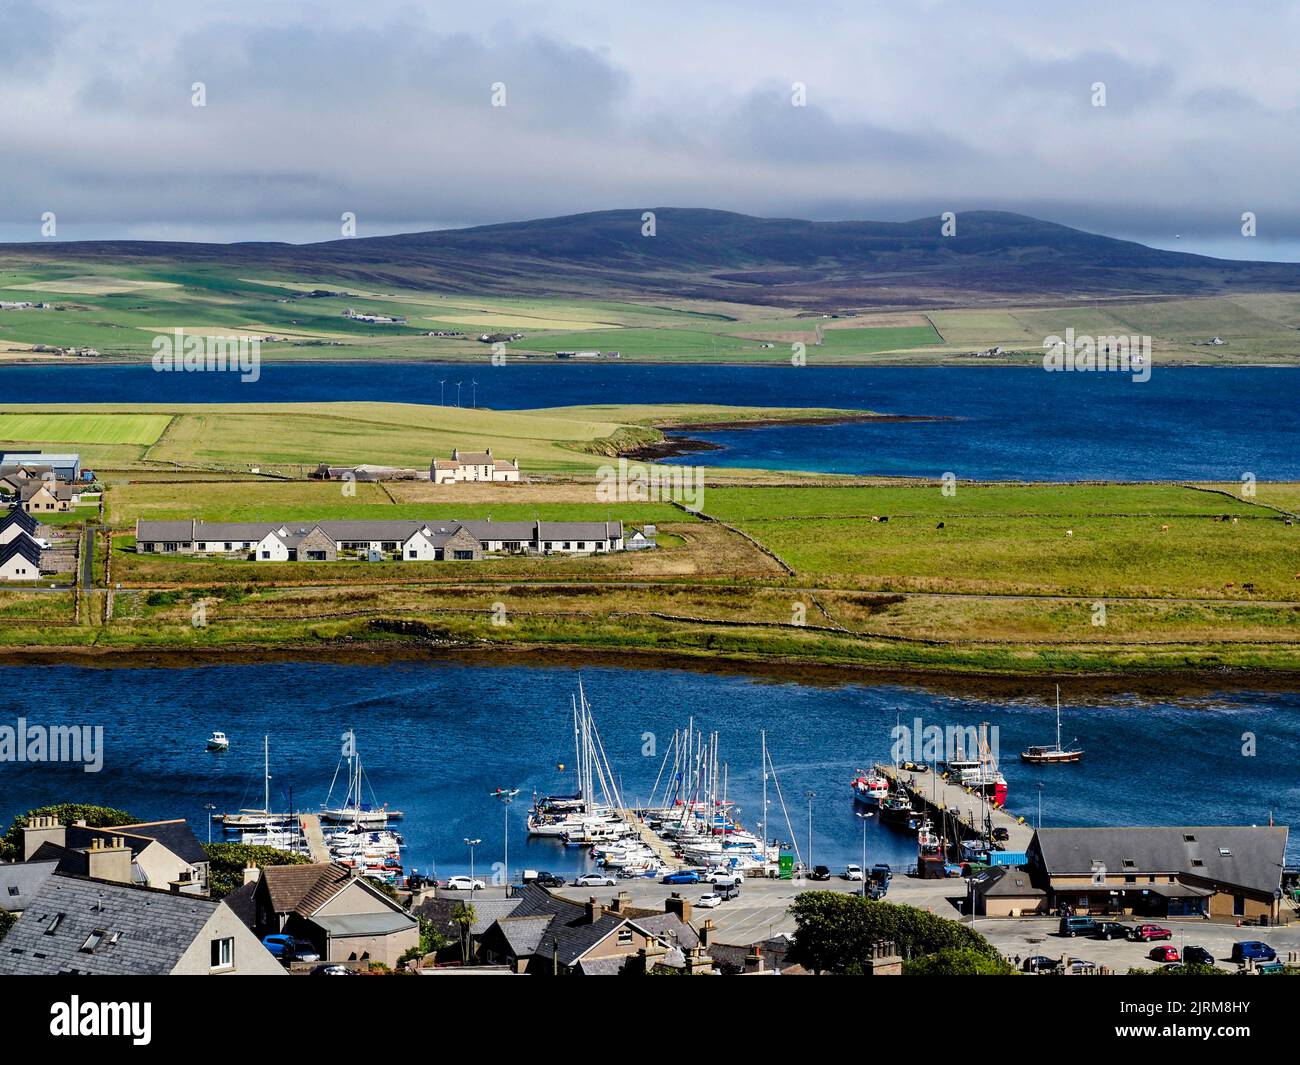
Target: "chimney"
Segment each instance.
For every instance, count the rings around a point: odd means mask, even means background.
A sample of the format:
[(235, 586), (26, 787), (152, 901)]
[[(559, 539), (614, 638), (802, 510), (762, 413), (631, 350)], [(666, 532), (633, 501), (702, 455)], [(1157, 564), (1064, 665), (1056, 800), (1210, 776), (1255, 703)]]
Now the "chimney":
[(600, 906), (595, 896), (590, 896), (588, 901), (585, 907), (587, 924), (593, 924), (600, 918), (602, 911)]
[(23, 830), (23, 860), (27, 861), (43, 843), (49, 842), (61, 847), (66, 846), (66, 828), (53, 816), (40, 816), (32, 818)]
[(710, 941), (714, 926), (712, 919), (708, 918), (704, 922), (702, 926), (698, 931), (700, 944), (702, 948), (707, 949), (710, 945)]
[(765, 962), (761, 953), (761, 947), (756, 945), (753, 952), (747, 955), (745, 959), (744, 968), (745, 973), (761, 973), (765, 971)]
[(631, 903), (630, 893), (625, 890), (620, 890), (608, 908), (609, 912), (617, 914), (625, 914)]
[(666, 913), (675, 913), (683, 923), (690, 924), (692, 912), (692, 905), (688, 899), (684, 898), (680, 892), (673, 892), (666, 901), (664, 909)]
[(113, 836), (107, 839), (97, 836), (92, 840), (91, 847), (87, 852), (88, 874), (91, 878), (127, 884), (132, 883), (132, 860), (130, 848), (124, 845), (122, 837)]
[(260, 870), (252, 860), (248, 860), (243, 873), (243, 884), (257, 883), (260, 878)]

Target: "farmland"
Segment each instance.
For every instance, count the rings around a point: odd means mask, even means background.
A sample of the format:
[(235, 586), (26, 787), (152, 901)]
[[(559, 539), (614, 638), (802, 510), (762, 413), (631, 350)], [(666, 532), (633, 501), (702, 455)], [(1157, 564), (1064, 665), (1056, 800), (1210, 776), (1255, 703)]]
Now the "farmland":
[[(259, 337), (265, 361), (486, 361), (494, 351), (480, 335), (523, 335), (503, 342), (506, 359), (555, 359), (555, 352), (616, 352), (623, 361), (787, 364), (797, 343), (811, 365), (962, 364), (974, 353), (1000, 346), (1004, 351), (981, 360), (1016, 364), (1041, 357), (1043, 338), (1071, 327), (1080, 335), (1151, 335), (1156, 362), (1222, 364), (1289, 362), (1300, 357), (1300, 294), (1250, 293), (1182, 298), (1161, 297), (888, 311), (849, 309), (833, 312), (693, 297), (665, 297), (654, 300), (469, 295), (415, 287), (378, 287), (329, 276), (275, 276), (210, 263), (131, 266), (111, 262), (97, 263), (92, 274), (83, 263), (0, 261), (0, 301), (46, 301), (49, 308), (0, 311), (0, 360), (73, 359), (55, 349), (95, 349), (97, 360), (142, 361), (151, 356), (154, 337), (178, 330), (197, 336)], [(406, 321), (378, 325), (343, 317), (347, 309)]]

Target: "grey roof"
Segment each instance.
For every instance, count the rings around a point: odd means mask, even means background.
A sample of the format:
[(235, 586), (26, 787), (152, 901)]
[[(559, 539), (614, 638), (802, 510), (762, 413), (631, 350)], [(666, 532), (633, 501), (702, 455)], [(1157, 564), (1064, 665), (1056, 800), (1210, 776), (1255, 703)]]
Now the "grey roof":
[(539, 522), (538, 540), (574, 540), (613, 539), (623, 536), (622, 521), (611, 521), (609, 522)]
[(312, 923), (325, 930), (332, 936), (375, 935), (384, 935), (409, 929), (418, 925), (418, 920), (412, 914), (391, 910), (385, 912), (330, 915), (316, 915), (309, 919)]
[[(104, 975), (164, 975), (171, 972), (220, 904), (207, 899), (103, 881), (55, 874), (49, 877), (0, 945), (0, 975), (43, 975), (69, 973)], [(91, 934), (101, 930), (105, 937), (93, 951), (82, 950)]]
[(540, 943), (554, 919), (552, 916), (542, 915), (524, 916), (515, 915), (497, 919), (495, 923), (502, 933), (513, 956), (520, 958), (526, 958), (538, 953)]
[(16, 556), (20, 556), (35, 566), (40, 566), (42, 548), (31, 537), (24, 532), (0, 547), (0, 566)]
[(0, 514), (0, 532), (15, 524), (23, 531), (30, 535), (35, 533), (39, 523), (31, 514), (16, 506)]
[(49, 860), (0, 864), (0, 909), (15, 913), (24, 910), (48, 878), (57, 870), (57, 861)]
[(200, 521), (137, 520), (136, 535), (138, 541), (214, 542), (258, 540), (284, 527), (291, 537), (300, 537), (317, 527), (333, 541), (408, 540), (415, 532), (427, 527), (433, 535), (450, 535), (462, 527), (478, 540), (533, 540), (535, 536), (540, 540), (615, 540), (623, 536), (622, 521), (573, 521), (569, 522), (493, 521), (489, 519), (432, 519), (325, 520), (317, 522), (292, 521), (245, 523), (208, 523)]
[(638, 928), (681, 948), (690, 949), (699, 946), (699, 935), (690, 924), (683, 922), (677, 914), (668, 912), (644, 916), (638, 916), (630, 918), (631, 923)]
[(982, 896), (1025, 897), (1040, 897), (1046, 894), (1043, 889), (1034, 885), (1028, 871), (1017, 867), (1004, 866), (988, 869), (974, 879), (973, 884), (975, 893)]
[(208, 855), (184, 819), (139, 823), (98, 830), (103, 835), (120, 834), (156, 840), (182, 860), (192, 865), (204, 864), (209, 861)]
[(1038, 852), (1049, 875), (1092, 874), (1098, 862), (1111, 874), (1185, 874), (1199, 879), (1271, 894), (1280, 887), (1288, 830), (1285, 826), (1191, 826), (1187, 827), (1059, 828), (1039, 829), (1031, 846)]

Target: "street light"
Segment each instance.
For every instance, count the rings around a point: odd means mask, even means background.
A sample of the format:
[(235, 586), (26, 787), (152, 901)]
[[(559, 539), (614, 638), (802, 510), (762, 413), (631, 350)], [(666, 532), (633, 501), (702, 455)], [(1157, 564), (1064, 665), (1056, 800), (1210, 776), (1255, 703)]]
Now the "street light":
[(1038, 792), (1038, 802), (1037, 825), (1038, 830), (1042, 828), (1042, 797), (1044, 785), (1041, 781), (1036, 784)]
[(808, 856), (807, 865), (810, 872), (813, 867), (813, 805), (812, 801), (817, 794), (810, 790), (805, 793), (808, 801)]
[(874, 811), (863, 812), (855, 811), (856, 816), (861, 820), (863, 829), (862, 856), (861, 872), (862, 880), (861, 896), (866, 899), (867, 875), (867, 825), (870, 818), (874, 815)]
[(520, 789), (497, 788), (490, 794), (501, 802), (503, 806), (503, 854), (504, 879), (507, 895), (509, 894), (508, 826), (508, 815), (510, 805), (518, 794)]
[(465, 837), (464, 844), (468, 846), (470, 850), (470, 859), (471, 871), (470, 875), (471, 881), (471, 900), (476, 886), (475, 873), (475, 855), (474, 848), (483, 841), (477, 838), (471, 838)]
[[(212, 844), (212, 822), (213, 818), (210, 812), (207, 819), (208, 823), (208, 844)], [(214, 811), (217, 807), (213, 804), (209, 803), (204, 805), (204, 809), (209, 812)]]

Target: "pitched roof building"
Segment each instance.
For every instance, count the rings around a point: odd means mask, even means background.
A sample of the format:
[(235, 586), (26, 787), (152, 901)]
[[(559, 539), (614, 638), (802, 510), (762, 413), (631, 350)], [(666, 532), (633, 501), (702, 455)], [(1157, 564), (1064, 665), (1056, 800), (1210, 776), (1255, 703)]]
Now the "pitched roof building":
[(508, 461), (494, 457), (490, 447), (482, 452), (472, 452), (453, 449), (450, 460), (434, 458), (431, 462), (429, 476), (434, 484), (446, 484), (469, 481), (516, 482), (520, 480), (520, 471), (517, 458)]
[(0, 975), (279, 975), (285, 970), (223, 902), (103, 880), (57, 873), (45, 880), (7, 935), (0, 950)]
[(1030, 868), (1057, 905), (1067, 904), (1080, 913), (1128, 913), (1154, 917), (1203, 914), (1214, 917), (1278, 920), (1280, 913), (1281, 881), (1289, 829), (1283, 826), (1189, 826), (1114, 828), (1050, 828), (1037, 830), (1027, 852)]

